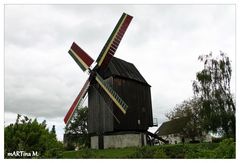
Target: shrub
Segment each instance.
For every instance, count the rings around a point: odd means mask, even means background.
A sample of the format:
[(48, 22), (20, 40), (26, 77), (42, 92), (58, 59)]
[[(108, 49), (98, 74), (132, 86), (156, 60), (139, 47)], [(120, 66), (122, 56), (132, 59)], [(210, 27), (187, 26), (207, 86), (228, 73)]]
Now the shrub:
[(185, 145), (181, 144), (176, 144), (178, 145), (169, 145), (163, 146), (164, 151), (169, 158), (184, 158), (185, 156), (186, 148), (185, 150)]
[(145, 147), (141, 147), (134, 150), (136, 151), (132, 154), (127, 157), (129, 158), (168, 158), (165, 152), (162, 147), (163, 146), (143, 146)]
[(130, 154), (130, 158), (152, 158), (154, 154), (154, 149), (149, 147), (150, 146), (145, 146), (143, 147), (137, 148), (135, 153), (131, 155)]
[(226, 139), (221, 142), (220, 142), (219, 146), (215, 149), (215, 157), (218, 158), (235, 158), (236, 156), (236, 148), (235, 143), (233, 138), (228, 138), (230, 139)]
[(81, 158), (95, 158), (96, 155), (93, 151), (93, 150), (86, 148), (87, 149), (82, 149), (78, 151), (78, 152), (79, 155), (77, 155)]
[(214, 149), (219, 145), (215, 143), (216, 144), (210, 143), (202, 143), (200, 144), (186, 144), (185, 147), (185, 158), (214, 158), (215, 156), (215, 154)]
[(63, 148), (67, 151), (70, 151), (75, 150), (75, 147), (73, 143), (66, 143), (66, 146)]
[(188, 144), (165, 145), (154, 146), (134, 147), (129, 148), (109, 149), (100, 150), (88, 149), (82, 149), (78, 151), (73, 151), (64, 153), (65, 158), (192, 158), (190, 159), (197, 158), (205, 159), (222, 158), (235, 158), (235, 144), (233, 139), (227, 139), (219, 143), (210, 143)]
[(201, 147), (197, 146), (193, 147), (195, 146), (190, 147), (189, 145), (187, 149), (186, 148), (185, 158), (192, 158), (190, 159), (195, 158), (214, 158), (215, 156), (215, 152), (212, 150), (205, 149)]
[(168, 158), (168, 157), (162, 147), (159, 146), (158, 149), (157, 147), (154, 153), (153, 158)]
[[(58, 158), (62, 156), (63, 144), (57, 140), (55, 131), (55, 127), (54, 126), (52, 131), (49, 131), (47, 127), (46, 120), (41, 123), (38, 122), (37, 119), (32, 120), (25, 116), (17, 115), (17, 119), (15, 124), (11, 124), (5, 127), (4, 130), (4, 152), (5, 158), (32, 158), (30, 157), (39, 158)], [(7, 154), (9, 153), (13, 153), (16, 151), (23, 151), (27, 153), (37, 152), (39, 156), (24, 156), (14, 155), (12, 156)]]

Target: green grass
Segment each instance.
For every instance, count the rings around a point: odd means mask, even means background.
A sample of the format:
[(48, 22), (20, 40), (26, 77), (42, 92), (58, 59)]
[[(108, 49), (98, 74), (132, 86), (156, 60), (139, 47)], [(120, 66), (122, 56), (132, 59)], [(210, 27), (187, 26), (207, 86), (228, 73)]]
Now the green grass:
[(102, 150), (90, 149), (82, 149), (78, 151), (66, 151), (63, 153), (63, 157), (66, 158), (127, 158), (131, 155), (132, 155), (136, 152), (137, 148), (118, 148), (116, 149), (106, 149)]
[(102, 150), (90, 149), (82, 149), (78, 151), (67, 151), (63, 152), (63, 158), (235, 158), (235, 152), (236, 148), (235, 143), (232, 139), (227, 139), (220, 143), (210, 143), (188, 144), (166, 145), (156, 146), (134, 147), (129, 148), (107, 149)]

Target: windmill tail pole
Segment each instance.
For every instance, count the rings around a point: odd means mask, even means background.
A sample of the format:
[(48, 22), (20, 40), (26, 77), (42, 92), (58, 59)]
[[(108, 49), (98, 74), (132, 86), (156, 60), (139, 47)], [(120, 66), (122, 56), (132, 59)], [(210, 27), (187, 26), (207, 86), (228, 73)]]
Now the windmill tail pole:
[(147, 130), (147, 134), (152, 137), (161, 141), (166, 144), (168, 144), (168, 141), (167, 141), (160, 137), (156, 134), (152, 133), (148, 131)]

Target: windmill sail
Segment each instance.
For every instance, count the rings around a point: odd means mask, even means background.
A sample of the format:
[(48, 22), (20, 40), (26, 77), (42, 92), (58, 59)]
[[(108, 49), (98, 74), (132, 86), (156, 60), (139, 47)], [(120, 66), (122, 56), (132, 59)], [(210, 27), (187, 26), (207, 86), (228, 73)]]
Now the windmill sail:
[(128, 106), (116, 92), (106, 83), (104, 81), (97, 72), (96, 74), (96, 78), (95, 78), (98, 83), (109, 96), (121, 111), (125, 114), (126, 114), (126, 109), (127, 111)]
[(121, 40), (127, 29), (133, 17), (124, 13), (123, 13), (117, 24), (109, 38), (103, 48), (99, 56), (96, 61), (101, 69), (104, 69), (108, 64), (111, 59), (115, 53), (119, 45)]
[(74, 114), (74, 113), (77, 109), (79, 105), (81, 105), (86, 94), (89, 86), (90, 85), (90, 81), (88, 80), (87, 80), (84, 85), (80, 92), (74, 101), (72, 105), (66, 115), (64, 119), (65, 124), (68, 124), (69, 123), (71, 119)]
[(94, 60), (83, 50), (82, 50), (74, 41), (69, 51), (69, 53), (75, 61), (80, 67), (83, 71), (87, 70), (90, 67)]
[(84, 98), (86, 94), (91, 81), (96, 80), (97, 82), (110, 98), (125, 115), (128, 107), (127, 105), (117, 93), (106, 83), (104, 81), (101, 77), (97, 72), (102, 69), (106, 68), (106, 67), (115, 53), (119, 45), (121, 40), (125, 33), (133, 17), (124, 13), (123, 13), (121, 17), (109, 38), (103, 48), (96, 62), (97, 62), (97, 66), (92, 71), (90, 68), (94, 60), (82, 49), (74, 42), (73, 43), (69, 51), (68, 52), (83, 71), (89, 70), (90, 76), (86, 82), (72, 105), (66, 115), (64, 119), (65, 124), (69, 123), (77, 108), (80, 105)]

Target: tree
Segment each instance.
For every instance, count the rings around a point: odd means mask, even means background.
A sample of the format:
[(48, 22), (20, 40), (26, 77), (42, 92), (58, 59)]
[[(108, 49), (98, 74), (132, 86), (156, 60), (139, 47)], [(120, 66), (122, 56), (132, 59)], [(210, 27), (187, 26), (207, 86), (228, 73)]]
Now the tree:
[(72, 143), (73, 142), (69, 142), (71, 136), (71, 140), (75, 142), (74, 143), (85, 146), (89, 146), (89, 139), (87, 127), (87, 117), (88, 109), (87, 107), (83, 107), (83, 108), (78, 109), (75, 114), (74, 114), (72, 119), (69, 123), (68, 126), (65, 127), (65, 135), (68, 135), (68, 143)]
[(222, 134), (227, 137), (235, 137), (235, 103), (230, 88), (231, 75), (232, 75), (231, 63), (229, 59), (224, 52), (220, 52), (220, 56), (213, 58), (211, 53), (207, 55), (203, 55), (198, 58), (205, 65), (202, 71), (197, 72), (195, 81), (193, 81), (193, 87), (194, 95), (199, 98), (201, 103), (199, 112), (199, 116), (201, 120), (202, 127), (207, 131), (217, 132)]
[(53, 134), (54, 137), (56, 137), (56, 132), (55, 125), (53, 125), (50, 133)]
[(24, 151), (29, 153), (34, 152), (32, 151), (37, 152), (40, 158), (50, 158), (55, 157), (53, 158), (59, 157), (61, 156), (62, 144), (61, 142), (57, 141), (56, 135), (51, 134), (46, 127), (46, 121), (43, 121), (43, 123), (38, 123), (36, 118), (33, 121), (26, 116), (22, 117), (22, 116), (18, 114), (15, 124), (11, 124), (5, 127), (4, 130), (4, 149), (5, 157), (8, 157), (7, 153), (12, 153), (15, 151)]
[(165, 115), (169, 120), (177, 119), (178, 118), (187, 117), (189, 118), (189, 122), (187, 124), (184, 128), (182, 134), (182, 136), (192, 139), (192, 141), (195, 141), (195, 137), (200, 137), (202, 136), (202, 132), (198, 115), (199, 115), (199, 99), (195, 98), (191, 98), (193, 99), (186, 100), (179, 104), (174, 107), (174, 110), (171, 111)]

